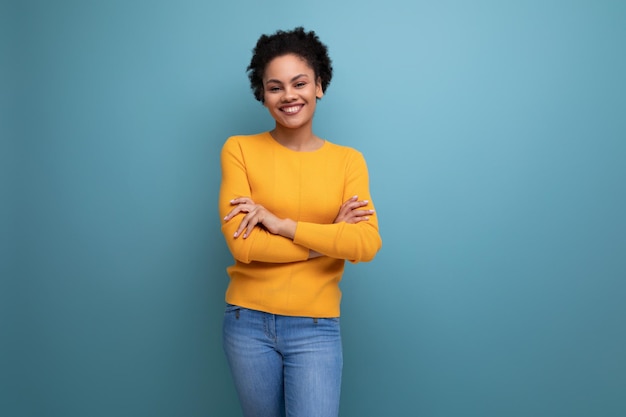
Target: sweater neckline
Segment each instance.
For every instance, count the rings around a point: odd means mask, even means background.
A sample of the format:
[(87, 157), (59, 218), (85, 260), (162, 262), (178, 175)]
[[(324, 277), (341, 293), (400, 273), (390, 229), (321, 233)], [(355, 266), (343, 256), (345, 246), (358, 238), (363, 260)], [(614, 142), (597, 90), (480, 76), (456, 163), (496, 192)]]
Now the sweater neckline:
[(265, 138), (270, 142), (274, 144), (274, 146), (284, 150), (290, 153), (297, 154), (315, 154), (324, 150), (327, 146), (329, 142), (322, 138), (323, 143), (320, 147), (314, 150), (308, 151), (299, 151), (291, 149), (283, 145), (273, 138), (269, 131), (265, 131), (264, 134)]

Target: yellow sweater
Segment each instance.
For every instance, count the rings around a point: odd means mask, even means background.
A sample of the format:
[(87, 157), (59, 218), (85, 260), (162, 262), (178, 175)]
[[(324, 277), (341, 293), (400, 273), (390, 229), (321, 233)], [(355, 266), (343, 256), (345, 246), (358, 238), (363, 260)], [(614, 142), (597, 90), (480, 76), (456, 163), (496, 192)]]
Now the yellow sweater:
[[(338, 285), (344, 269), (345, 260), (355, 262), (372, 260), (382, 244), (378, 229), (377, 215), (355, 224), (333, 223), (342, 203), (355, 195), (370, 204), (362, 209), (374, 209), (370, 195), (368, 172), (364, 158), (358, 151), (326, 141), (322, 147), (313, 152), (296, 152), (281, 145), (266, 132), (255, 135), (230, 137), (223, 146), (221, 157), (222, 179), (219, 200), (219, 209), (222, 219), (233, 207), (229, 202), (236, 197), (249, 197), (280, 218), (289, 218), (298, 222), (294, 240), (272, 234), (258, 225), (247, 239), (232, 237), (244, 214), (239, 215), (227, 222), (222, 221), (222, 231), (236, 263), (227, 269), (231, 280), (226, 293), (226, 302), (244, 307), (280, 315), (315, 317), (339, 317), (341, 292)], [(309, 248), (326, 256), (308, 260)]]

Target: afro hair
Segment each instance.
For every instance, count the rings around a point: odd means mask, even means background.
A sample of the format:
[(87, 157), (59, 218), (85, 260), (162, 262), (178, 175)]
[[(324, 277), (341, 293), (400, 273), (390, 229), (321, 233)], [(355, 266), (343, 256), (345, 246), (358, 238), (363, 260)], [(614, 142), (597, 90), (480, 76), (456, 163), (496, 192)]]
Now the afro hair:
[(304, 59), (313, 70), (316, 78), (320, 80), (322, 89), (325, 93), (332, 77), (332, 63), (326, 45), (321, 42), (314, 31), (306, 32), (303, 27), (297, 27), (290, 31), (279, 30), (271, 35), (261, 35), (253, 51), (253, 55), (247, 70), (252, 90), (256, 99), (263, 103), (264, 99), (263, 77), (266, 67), (274, 58), (290, 54), (296, 55)]

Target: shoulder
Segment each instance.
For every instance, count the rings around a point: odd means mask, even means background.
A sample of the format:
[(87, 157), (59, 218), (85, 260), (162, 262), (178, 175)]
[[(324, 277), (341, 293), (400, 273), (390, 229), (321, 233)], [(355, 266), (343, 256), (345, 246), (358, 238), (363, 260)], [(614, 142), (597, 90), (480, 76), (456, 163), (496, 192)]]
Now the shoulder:
[(362, 153), (356, 149), (348, 146), (342, 145), (337, 144), (326, 140), (326, 146), (328, 151), (336, 154), (343, 155), (350, 157), (362, 157)]
[(241, 146), (252, 145), (262, 142), (263, 138), (266, 134), (266, 132), (256, 134), (248, 135), (235, 135), (228, 137), (223, 146), (233, 146), (237, 145)]
[(223, 145), (222, 150), (223, 153), (244, 153), (248, 151), (255, 152), (259, 151), (266, 143), (265, 139), (266, 133), (258, 133), (260, 134), (246, 135), (236, 135), (228, 137)]
[(351, 161), (364, 161), (364, 157), (362, 153), (358, 150), (354, 148), (348, 146), (336, 144), (326, 140), (326, 148), (328, 153), (345, 160), (346, 162)]

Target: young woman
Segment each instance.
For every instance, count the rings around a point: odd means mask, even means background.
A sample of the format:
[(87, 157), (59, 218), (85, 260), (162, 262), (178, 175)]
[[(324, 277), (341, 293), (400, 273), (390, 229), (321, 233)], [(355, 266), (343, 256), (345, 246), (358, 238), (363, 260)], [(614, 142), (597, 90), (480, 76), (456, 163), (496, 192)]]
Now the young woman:
[(223, 344), (245, 417), (334, 417), (338, 415), (343, 358), (339, 322), (341, 293), (339, 286), (345, 262), (371, 261), (382, 245), (378, 225), (370, 195), (367, 166), (362, 155), (354, 149), (334, 144), (315, 135), (312, 126), (317, 101), (323, 97), (332, 77), (332, 65), (325, 46), (313, 31), (307, 32), (301, 27), (291, 30), (260, 36), (247, 69), (255, 98), (264, 104), (275, 121), (274, 130), (254, 135), (230, 137), (223, 146), (221, 157), (222, 175), (219, 203), (223, 234), (236, 262), (228, 268), (230, 283), (226, 293), (226, 307), (223, 325)]

